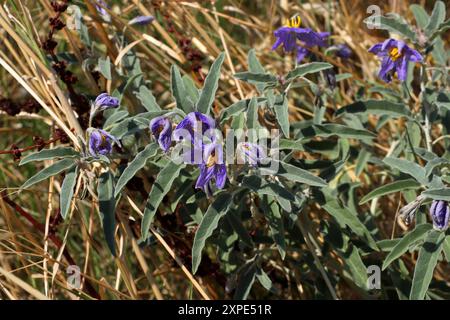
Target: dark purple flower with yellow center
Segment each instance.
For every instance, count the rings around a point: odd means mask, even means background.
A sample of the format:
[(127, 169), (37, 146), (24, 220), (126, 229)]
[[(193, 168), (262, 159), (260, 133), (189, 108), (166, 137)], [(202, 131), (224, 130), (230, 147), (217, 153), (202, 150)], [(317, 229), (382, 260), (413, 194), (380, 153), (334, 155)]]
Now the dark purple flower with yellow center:
[(115, 97), (113, 97), (106, 93), (101, 93), (95, 100), (94, 104), (97, 109), (100, 110), (104, 110), (112, 108), (117, 108), (119, 105), (119, 99)]
[(224, 162), (223, 155), (223, 151), (222, 146), (218, 143), (212, 143), (204, 146), (204, 160), (200, 166), (200, 174), (196, 183), (196, 188), (201, 188), (209, 195), (207, 196), (211, 195), (211, 186), (212, 180), (215, 180), (216, 187), (219, 189), (223, 188), (225, 184), (227, 176), (226, 173), (226, 166)]
[(113, 136), (107, 132), (101, 129), (93, 129), (90, 134), (89, 139), (89, 143), (88, 145), (90, 154), (94, 157), (98, 157), (100, 154), (105, 156), (111, 154), (114, 142), (115, 143), (120, 145), (119, 141)]
[(171, 145), (172, 140), (171, 135), (172, 137), (172, 125), (170, 121), (167, 117), (163, 116), (159, 116), (151, 120), (150, 124), (150, 128), (151, 132), (154, 136), (158, 142), (161, 148), (165, 152), (167, 152)]
[[(299, 62), (305, 58), (309, 53), (308, 48), (315, 46), (326, 46), (326, 41), (329, 34), (328, 32), (316, 32), (308, 28), (300, 28), (301, 22), (301, 18), (297, 16), (287, 21), (286, 25), (275, 30), (274, 34), (277, 39), (271, 50), (274, 50), (283, 44), (284, 51), (287, 52), (297, 51), (297, 62)], [(297, 40), (301, 40), (301, 45), (297, 45)]]
[(411, 49), (404, 41), (392, 39), (387, 39), (386, 41), (376, 44), (369, 49), (370, 52), (375, 54), (382, 58), (381, 67), (379, 73), (379, 77), (386, 82), (391, 82), (393, 73), (397, 73), (397, 76), (400, 81), (405, 81), (407, 77), (408, 65), (409, 62), (419, 62), (423, 60), (423, 58), (418, 51)]
[(148, 24), (155, 20), (153, 16), (138, 16), (132, 19), (127, 23), (130, 25), (138, 25), (143, 26)]
[(252, 166), (256, 167), (256, 166), (262, 162), (260, 161), (266, 158), (266, 153), (262, 147), (255, 143), (243, 142), (238, 144), (237, 149), (237, 153), (238, 161), (244, 163), (248, 163)]
[(435, 229), (440, 231), (444, 231), (448, 228), (450, 217), (450, 209), (447, 202), (442, 200), (434, 200), (432, 203), (430, 210), (430, 215)]

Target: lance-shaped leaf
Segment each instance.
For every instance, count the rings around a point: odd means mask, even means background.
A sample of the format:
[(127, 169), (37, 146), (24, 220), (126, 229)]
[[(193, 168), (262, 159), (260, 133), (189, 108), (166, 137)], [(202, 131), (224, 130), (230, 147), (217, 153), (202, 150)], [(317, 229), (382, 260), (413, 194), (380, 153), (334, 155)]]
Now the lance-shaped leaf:
[(429, 21), (424, 30), (426, 35), (429, 36), (435, 31), (439, 28), (440, 24), (444, 22), (446, 14), (446, 8), (444, 2), (440, 1), (436, 1), (430, 18)]
[(250, 129), (255, 129), (259, 127), (258, 118), (258, 108), (257, 101), (256, 97), (253, 97), (250, 101), (247, 112), (247, 128)]
[(66, 218), (70, 209), (76, 183), (78, 174), (78, 166), (74, 166), (67, 171), (63, 182), (61, 187), (60, 200), (60, 213), (64, 220)]
[(416, 263), (411, 289), (410, 296), (410, 300), (420, 300), (424, 299), (430, 283), (433, 277), (433, 273), (436, 265), (441, 254), (445, 236), (446, 233), (435, 230), (431, 230), (428, 235), (419, 252), (418, 259)]
[(283, 103), (275, 103), (273, 107), (275, 112), (276, 117), (282, 131), (285, 137), (289, 138), (289, 127), (290, 129), (289, 119), (288, 100), (286, 96), (284, 96), (282, 102)]
[(265, 196), (263, 201), (264, 205), (262, 206), (264, 214), (269, 224), (270, 233), (277, 247), (281, 257), (284, 260), (286, 253), (286, 246), (284, 232), (284, 227), (282, 217), (279, 209), (278, 204), (273, 197), (269, 196)]
[(113, 177), (111, 171), (106, 171), (100, 175), (98, 181), (98, 185), (97, 189), (99, 205), (99, 210), (102, 216), (102, 221), (105, 238), (112, 255), (116, 256), (115, 245), (115, 236), (114, 238), (116, 224), (115, 217), (115, 205), (114, 190)]
[(340, 116), (346, 113), (357, 113), (379, 115), (386, 115), (394, 117), (403, 117), (401, 116), (410, 117), (411, 113), (409, 110), (404, 104), (391, 102), (386, 100), (367, 100), (365, 101), (358, 101), (349, 105), (343, 107), (336, 111), (335, 115)]
[(432, 225), (426, 223), (417, 225), (413, 231), (409, 232), (394, 246), (392, 250), (385, 259), (383, 263), (382, 270), (385, 270), (393, 261), (397, 259), (406, 252), (408, 251), (409, 247), (416, 243), (418, 241), (424, 238), (428, 232), (432, 229)]
[(316, 73), (323, 70), (329, 69), (333, 67), (331, 64), (323, 62), (313, 62), (304, 64), (298, 66), (293, 70), (289, 72), (286, 76), (286, 81), (288, 82), (293, 80), (299, 77), (302, 77), (308, 74), (312, 73)]
[(238, 278), (238, 282), (235, 293), (233, 298), (236, 300), (246, 300), (254, 283), (258, 269), (254, 260), (250, 260), (252, 261), (246, 263), (242, 268), (239, 274)]
[(123, 172), (118, 181), (116, 185), (115, 192), (115, 198), (119, 194), (128, 181), (132, 179), (137, 172), (144, 167), (146, 163), (149, 158), (155, 155), (158, 149), (158, 145), (155, 143), (151, 143), (146, 146), (142, 151), (137, 154), (135, 158), (131, 161)]
[[(255, 51), (256, 50), (252, 49), (248, 52), (247, 60), (249, 71), (253, 73), (257, 73), (262, 74), (266, 73), (264, 68), (259, 61), (256, 56)], [(260, 93), (264, 92), (265, 85), (264, 83), (252, 82), (250, 80), (250, 83), (254, 84)]]
[(145, 109), (150, 112), (153, 112), (161, 110), (161, 108), (156, 101), (156, 100), (152, 92), (144, 85), (139, 86), (139, 91), (132, 92), (136, 95), (136, 96), (141, 102)]
[(79, 152), (75, 151), (73, 148), (69, 147), (56, 147), (58, 148), (48, 149), (44, 149), (38, 152), (30, 154), (22, 159), (19, 164), (19, 165), (23, 165), (30, 162), (37, 161), (51, 160), (52, 159), (59, 158), (78, 157), (80, 156)]
[(195, 274), (200, 264), (202, 257), (202, 251), (205, 245), (207, 239), (212, 235), (213, 231), (217, 228), (219, 221), (228, 211), (232, 204), (232, 199), (233, 195), (228, 192), (221, 192), (217, 197), (211, 204), (208, 208), (199, 225), (194, 238), (192, 249), (192, 272)]
[(210, 108), (213, 103), (218, 86), (218, 82), (220, 77), (220, 70), (226, 55), (222, 52), (214, 62), (211, 67), (205, 80), (203, 89), (202, 89), (199, 100), (197, 104), (197, 110), (205, 114), (209, 114)]
[(413, 13), (417, 24), (420, 28), (424, 29), (425, 27), (428, 23), (430, 18), (425, 9), (421, 6), (417, 4), (412, 4), (411, 6), (410, 4), (410, 9)]
[(105, 120), (103, 127), (105, 129), (110, 127), (116, 123), (128, 117), (129, 115), (128, 111), (122, 110), (117, 110), (110, 116)]
[(279, 162), (281, 166), (276, 174), (277, 175), (285, 178), (292, 181), (297, 182), (303, 183), (312, 186), (323, 187), (327, 186), (326, 181), (319, 177), (314, 175), (306, 170), (300, 168), (284, 162)]
[(411, 189), (416, 189), (420, 187), (420, 183), (412, 179), (408, 179), (404, 180), (400, 180), (382, 186), (373, 190), (366, 195), (360, 200), (359, 204), (363, 204), (373, 199), (396, 192)]
[(422, 191), (422, 195), (429, 199), (438, 200), (450, 201), (450, 188), (441, 188), (439, 189), (430, 189), (423, 192)]
[(368, 27), (387, 30), (408, 38), (414, 42), (416, 40), (416, 36), (415, 32), (411, 29), (409, 25), (403, 22), (400, 18), (393, 15), (389, 16), (390, 17), (385, 16), (381, 16), (372, 16), (364, 20)]
[(413, 177), (419, 182), (422, 184), (427, 184), (426, 178), (425, 169), (414, 162), (408, 160), (391, 157), (387, 157), (383, 159), (384, 163), (393, 168), (397, 169), (402, 172), (408, 174)]
[(48, 167), (47, 167), (40, 171), (25, 182), (20, 188), (21, 189), (26, 189), (37, 183), (47, 179), (52, 176), (56, 175), (66, 170), (72, 166), (75, 162), (75, 160), (71, 158), (66, 158), (54, 163)]
[(172, 65), (171, 70), (171, 84), (172, 94), (176, 102), (177, 107), (181, 109), (187, 113), (194, 111), (194, 104), (189, 96), (186, 91), (185, 85), (178, 68), (176, 65)]
[(361, 237), (366, 239), (368, 245), (374, 250), (378, 250), (376, 243), (372, 236), (364, 224), (359, 220), (357, 216), (353, 214), (350, 210), (342, 206), (336, 201), (332, 200), (321, 206), (340, 223), (347, 225), (355, 234)]
[(157, 209), (159, 206), (163, 198), (169, 191), (174, 181), (179, 175), (181, 169), (186, 166), (183, 164), (178, 164), (170, 160), (163, 169), (159, 173), (153, 185), (147, 200), (141, 225), (141, 232), (142, 234), (141, 239), (147, 239), (148, 235), (149, 228), (152, 222)]
[(234, 74), (234, 77), (240, 80), (252, 83), (256, 83), (273, 84), (278, 82), (277, 77), (269, 73), (265, 73), (245, 72), (242, 72)]

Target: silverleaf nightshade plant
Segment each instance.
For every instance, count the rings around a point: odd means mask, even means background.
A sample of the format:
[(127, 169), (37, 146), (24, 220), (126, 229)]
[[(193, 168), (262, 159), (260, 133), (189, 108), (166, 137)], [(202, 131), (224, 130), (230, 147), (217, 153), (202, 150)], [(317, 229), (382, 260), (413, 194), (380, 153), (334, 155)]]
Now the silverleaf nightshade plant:
[[(226, 295), (238, 299), (279, 296), (278, 288), (284, 289), (283, 273), (302, 282), (305, 297), (344, 298), (341, 282), (359, 297), (371, 297), (367, 285), (366, 266), (387, 261), (390, 277), (382, 278), (381, 298), (397, 294), (394, 278), (401, 278), (413, 298), (425, 298), (433, 265), (421, 265), (421, 257), (441, 255), (440, 245), (448, 240), (448, 160), (444, 153), (448, 146), (448, 93), (445, 86), (446, 65), (439, 65), (439, 23), (423, 24), (427, 36), (424, 41), (416, 41), (407, 24), (389, 23), (389, 34), (399, 24), (402, 40), (389, 40), (372, 47), (371, 52), (382, 58), (380, 80), (391, 81), (395, 73), (403, 83), (393, 82), (379, 86), (366, 79), (365, 61), (353, 61), (362, 57), (355, 44), (354, 56), (346, 45), (330, 46), (325, 52), (327, 62), (320, 61), (319, 55), (312, 57), (312, 63), (302, 63), (313, 47), (325, 47), (339, 37), (330, 25), (331, 34), (301, 27), (301, 19), (295, 15), (286, 25), (276, 30), (274, 49), (282, 46), (285, 52), (297, 54), (296, 65), (289, 71), (290, 60), (278, 57), (269, 67), (260, 63), (273, 59), (270, 49), (248, 52), (247, 64), (230, 53), (236, 67), (240, 71), (232, 80), (229, 66), (221, 70), (224, 54), (219, 55), (201, 82), (191, 78), (186, 66), (170, 68), (170, 82), (158, 79), (158, 86), (151, 85), (154, 75), (142, 61), (144, 56), (138, 47), (127, 47), (129, 39), (113, 24), (103, 24), (114, 47), (129, 49), (118, 65), (110, 64), (109, 94), (101, 93), (91, 104), (91, 118), (99, 119), (79, 136), (80, 150), (64, 145), (25, 157), (23, 163), (51, 159), (51, 164), (24, 183), (24, 189), (53, 175), (58, 183), (62, 176), (60, 199), (61, 217), (68, 218), (73, 208), (79, 211), (91, 196), (92, 208), (99, 208), (99, 215), (92, 215), (94, 223), (103, 227), (107, 245), (114, 255), (116, 242), (127, 237), (125, 228), (116, 226), (116, 218), (131, 224), (134, 237), (140, 233), (140, 251), (157, 250), (152, 232), (169, 242), (175, 254), (184, 257), (192, 256), (192, 271), (199, 277), (213, 274), (219, 284), (226, 283), (228, 288)], [(227, 133), (227, 129), (241, 131), (246, 135), (259, 129), (274, 130), (267, 144), (279, 141), (277, 149), (250, 140), (229, 147), (227, 138), (223, 141), (213, 132)], [(89, 61), (104, 60), (104, 45), (94, 36), (89, 47)], [(387, 236), (380, 226), (393, 224), (397, 215), (396, 208), (403, 205), (398, 214), (404, 223)], [(180, 162), (173, 161), (177, 146), (190, 146)], [(121, 241), (121, 258), (133, 254), (128, 241)], [(420, 61), (420, 72), (406, 74), (405, 66)], [(161, 25), (172, 16), (164, 16), (165, 4), (155, 17)], [(378, 133), (396, 129), (382, 144)], [(137, 18), (128, 24), (148, 23), (152, 18)], [(406, 264), (391, 263), (403, 253)], [(278, 164), (278, 169), (269, 171), (266, 162)], [(292, 272), (293, 267), (309, 271), (298, 275)], [(364, 197), (371, 205), (358, 204), (358, 197)], [(407, 273), (414, 264), (418, 274)], [(252, 285), (257, 282), (263, 285), (253, 290)], [(322, 262), (324, 273), (316, 271)], [(229, 162), (229, 153), (238, 160)], [(238, 80), (247, 82), (241, 89)], [(376, 63), (377, 56), (367, 55)], [(82, 204), (72, 205), (72, 198)], [(325, 281), (314, 281), (321, 276)]]

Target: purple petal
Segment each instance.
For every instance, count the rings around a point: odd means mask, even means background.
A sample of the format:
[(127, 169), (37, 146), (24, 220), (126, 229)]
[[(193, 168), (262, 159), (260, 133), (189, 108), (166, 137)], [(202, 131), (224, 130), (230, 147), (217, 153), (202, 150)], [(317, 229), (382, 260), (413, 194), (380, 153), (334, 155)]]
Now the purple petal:
[(400, 58), (402, 59), (396, 61), (397, 68), (396, 69), (398, 78), (400, 81), (404, 81), (407, 79), (408, 65), (408, 61), (407, 57), (404, 56)]
[(226, 165), (224, 164), (222, 164), (217, 167), (216, 178), (216, 186), (218, 189), (222, 189), (225, 185), (227, 176), (226, 173)]

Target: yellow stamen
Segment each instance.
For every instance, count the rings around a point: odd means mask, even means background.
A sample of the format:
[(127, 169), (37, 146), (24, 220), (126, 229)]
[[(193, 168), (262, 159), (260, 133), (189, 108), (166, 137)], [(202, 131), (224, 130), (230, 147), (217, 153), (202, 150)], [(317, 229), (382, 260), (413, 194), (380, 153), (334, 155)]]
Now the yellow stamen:
[(389, 54), (392, 60), (395, 61), (399, 58), (401, 57), (401, 53), (399, 51), (397, 47), (395, 47), (390, 50)]
[(301, 18), (300, 16), (296, 16), (290, 19), (287, 19), (286, 27), (296, 28), (300, 27), (301, 23)]
[(101, 142), (100, 146), (103, 147), (105, 147), (107, 144), (106, 135), (105, 135), (101, 133), (100, 134), (101, 138)]
[(216, 164), (217, 160), (216, 156), (214, 151), (209, 155), (206, 165), (207, 167), (211, 167)]

